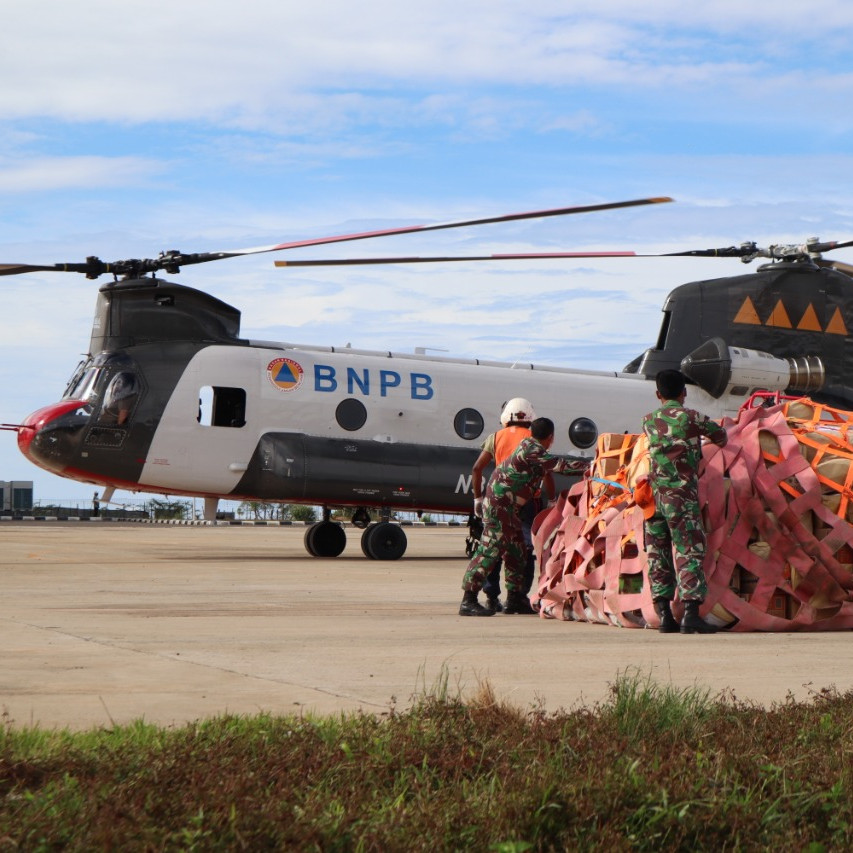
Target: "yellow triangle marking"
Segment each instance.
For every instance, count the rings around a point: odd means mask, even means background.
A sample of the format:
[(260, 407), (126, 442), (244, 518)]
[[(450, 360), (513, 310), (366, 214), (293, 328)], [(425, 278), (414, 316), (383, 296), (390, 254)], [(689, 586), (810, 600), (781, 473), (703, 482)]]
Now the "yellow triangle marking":
[(766, 323), (767, 326), (771, 326), (788, 328), (792, 328), (792, 324), (781, 300), (777, 304)]
[(798, 330), (822, 331), (820, 324), (813, 306), (810, 303), (797, 326)]
[(746, 324), (761, 325), (761, 322), (751, 298), (747, 295), (740, 309), (734, 318), (733, 322)]
[(848, 333), (846, 326), (844, 322), (839, 308), (837, 307), (831, 319), (826, 328), (826, 333), (833, 334), (847, 335)]

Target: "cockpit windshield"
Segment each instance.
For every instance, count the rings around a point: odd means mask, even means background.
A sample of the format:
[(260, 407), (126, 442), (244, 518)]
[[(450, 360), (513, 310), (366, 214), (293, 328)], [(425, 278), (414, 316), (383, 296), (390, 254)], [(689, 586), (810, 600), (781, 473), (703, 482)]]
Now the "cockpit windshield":
[(101, 368), (91, 366), (91, 361), (80, 363), (63, 396), (64, 399), (72, 399), (88, 402), (95, 396), (97, 381), (102, 371)]

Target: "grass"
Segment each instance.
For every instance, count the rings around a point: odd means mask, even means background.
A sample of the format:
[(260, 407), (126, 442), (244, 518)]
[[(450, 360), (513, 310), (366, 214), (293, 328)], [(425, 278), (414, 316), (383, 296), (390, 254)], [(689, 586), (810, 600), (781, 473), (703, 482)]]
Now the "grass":
[(682, 690), (657, 684), (637, 672), (617, 677), (608, 700), (596, 707), (547, 714), (540, 707), (525, 711), (498, 701), (487, 684), (467, 703), (451, 695), (446, 679), (416, 699), (411, 709), (381, 715), (220, 717), (169, 730), (142, 723), (81, 733), (6, 726), (0, 729), (0, 850), (199, 850), (436, 851), (465, 849), (514, 853), (530, 850), (842, 850), (853, 846), (853, 695), (821, 690), (807, 702), (787, 701), (767, 710), (696, 688)]

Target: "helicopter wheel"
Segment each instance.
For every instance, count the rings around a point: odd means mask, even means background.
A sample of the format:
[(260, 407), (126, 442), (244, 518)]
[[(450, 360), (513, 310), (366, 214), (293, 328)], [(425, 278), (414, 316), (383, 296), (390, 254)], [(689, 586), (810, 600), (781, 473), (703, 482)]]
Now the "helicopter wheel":
[(405, 533), (399, 525), (388, 522), (381, 522), (369, 526), (362, 535), (362, 550), (368, 556), (377, 560), (396, 560), (403, 556), (407, 547), (407, 538)]
[(370, 541), (373, 535), (373, 532), (378, 525), (378, 522), (373, 522), (366, 527), (363, 532), (361, 538), (361, 549), (365, 557), (372, 559), (377, 559), (372, 553), (370, 549)]
[(343, 529), (339, 524), (329, 521), (323, 521), (315, 524), (307, 529), (304, 539), (305, 548), (311, 556), (328, 558), (340, 556), (346, 545), (346, 535)]

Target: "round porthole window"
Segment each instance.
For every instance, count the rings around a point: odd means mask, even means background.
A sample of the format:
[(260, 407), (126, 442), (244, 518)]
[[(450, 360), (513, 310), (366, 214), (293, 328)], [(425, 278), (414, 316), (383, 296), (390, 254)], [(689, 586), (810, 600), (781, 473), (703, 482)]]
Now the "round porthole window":
[(484, 426), (484, 421), (482, 415), (476, 410), (472, 408), (462, 408), (456, 415), (454, 419), (454, 428), (457, 434), (462, 438), (468, 440), (474, 440), (482, 434)]
[(361, 428), (365, 424), (367, 417), (367, 412), (363, 403), (353, 398), (348, 398), (341, 401), (338, 405), (335, 411), (335, 417), (339, 426), (345, 430), (350, 431), (355, 431)]
[(596, 424), (590, 419), (586, 417), (581, 417), (573, 420), (569, 427), (568, 433), (570, 441), (578, 448), (585, 449), (592, 447), (596, 442), (598, 435), (598, 430)]

